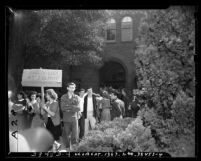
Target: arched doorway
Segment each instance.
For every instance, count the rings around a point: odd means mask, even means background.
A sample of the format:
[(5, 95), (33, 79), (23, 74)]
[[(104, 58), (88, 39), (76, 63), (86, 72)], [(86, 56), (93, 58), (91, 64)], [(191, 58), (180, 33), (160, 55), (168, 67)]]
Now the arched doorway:
[(112, 86), (114, 88), (124, 88), (126, 83), (126, 72), (124, 68), (120, 63), (113, 61), (108, 61), (110, 62), (106, 62), (102, 68), (101, 68), (99, 73), (100, 75), (99, 74), (100, 82), (100, 86)]

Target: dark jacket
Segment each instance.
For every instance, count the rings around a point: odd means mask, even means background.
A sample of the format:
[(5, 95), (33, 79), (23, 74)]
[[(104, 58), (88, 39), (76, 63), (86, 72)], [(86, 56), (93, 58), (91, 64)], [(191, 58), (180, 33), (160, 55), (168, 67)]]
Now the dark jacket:
[[(92, 95), (93, 105), (93, 115), (95, 118), (99, 118), (100, 117), (100, 113), (98, 108), (97, 105), (96, 96)], [(85, 120), (87, 117), (87, 109), (88, 95), (86, 95), (84, 99), (84, 108), (83, 113)]]
[(137, 117), (137, 114), (140, 109), (139, 102), (138, 98), (136, 98), (134, 102), (134, 99), (131, 103), (132, 117), (135, 117), (133, 118)]
[(118, 99), (115, 100), (111, 102), (112, 107), (111, 114), (111, 120), (112, 120), (117, 117), (120, 117), (122, 114), (122, 109), (119, 101), (117, 101)]

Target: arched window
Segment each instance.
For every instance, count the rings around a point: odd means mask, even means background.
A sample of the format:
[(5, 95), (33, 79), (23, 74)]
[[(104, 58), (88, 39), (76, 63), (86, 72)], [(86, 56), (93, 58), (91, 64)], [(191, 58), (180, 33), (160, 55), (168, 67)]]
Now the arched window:
[(112, 41), (112, 42), (116, 40), (116, 23), (115, 19), (112, 18), (107, 21), (106, 38), (107, 41)]
[(121, 26), (121, 40), (124, 41), (132, 41), (133, 37), (132, 21), (132, 18), (130, 17), (125, 17), (122, 19)]

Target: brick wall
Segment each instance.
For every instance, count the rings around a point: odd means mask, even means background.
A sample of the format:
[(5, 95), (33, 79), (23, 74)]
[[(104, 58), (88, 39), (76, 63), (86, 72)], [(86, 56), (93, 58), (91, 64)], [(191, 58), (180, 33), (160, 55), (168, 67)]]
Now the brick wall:
[[(130, 90), (136, 87), (135, 68), (134, 62), (136, 45), (135, 40), (138, 34), (138, 30), (140, 23), (140, 21), (143, 16), (142, 14), (136, 13), (138, 14), (128, 15), (115, 15), (114, 17), (116, 21), (117, 25), (116, 27), (117, 31), (116, 38), (116, 42), (112, 42), (108, 43), (106, 41), (106, 45), (104, 49), (104, 59), (103, 57), (104, 62), (113, 61), (120, 63), (122, 65), (126, 72), (126, 82), (125, 87)], [(89, 85), (91, 85), (94, 89), (94, 91), (98, 91), (99, 85), (99, 69), (102, 67), (96, 68), (92, 66), (82, 66), (80, 67), (74, 67), (73, 70), (73, 79), (80, 79), (82, 83), (80, 83), (83, 88), (85, 88)], [(124, 16), (128, 16), (132, 17), (133, 21), (133, 40), (130, 42), (122, 42), (121, 39), (121, 21)]]

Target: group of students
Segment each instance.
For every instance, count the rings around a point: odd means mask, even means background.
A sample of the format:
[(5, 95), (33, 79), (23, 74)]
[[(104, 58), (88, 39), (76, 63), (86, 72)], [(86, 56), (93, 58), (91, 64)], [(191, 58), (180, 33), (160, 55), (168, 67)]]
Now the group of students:
[[(121, 96), (115, 89), (109, 90), (105, 89), (101, 89), (99, 94), (94, 93), (92, 87), (87, 88), (87, 92), (85, 89), (80, 89), (77, 96), (75, 93), (76, 87), (75, 83), (72, 82), (67, 84), (67, 93), (62, 96), (59, 101), (56, 92), (52, 89), (47, 89), (45, 93), (45, 100), (43, 95), (39, 94), (36, 92), (31, 93), (29, 98), (22, 92), (17, 93), (17, 100), (12, 103), (10, 95), (9, 97), (9, 116), (15, 116), (18, 121), (18, 131), (23, 130), (30, 128), (43, 127), (47, 129), (52, 135), (54, 139), (54, 148), (59, 149), (61, 145), (60, 143), (60, 136), (62, 136), (66, 148), (70, 148), (72, 144), (77, 144), (88, 132), (90, 130), (94, 129), (96, 124), (104, 121), (108, 121), (112, 120), (117, 117), (121, 118), (125, 117), (129, 117), (129, 113), (132, 113), (131, 111), (134, 111), (132, 115), (130, 117), (136, 116), (136, 114), (139, 109), (139, 105), (135, 98), (135, 96), (131, 103), (128, 102), (125, 92)], [(122, 96), (122, 98), (117, 98)]]
[(11, 100), (11, 96), (8, 96), (9, 114), (9, 127), (13, 128), (10, 126), (11, 120), (17, 120), (17, 131), (20, 133), (24, 131), (24, 130), (36, 128), (38, 127), (45, 128), (51, 133), (54, 139), (54, 145), (58, 148), (62, 145), (58, 142), (59, 140), (61, 130), (60, 129), (61, 125), (60, 120), (59, 106), (57, 100), (58, 97), (56, 93), (53, 89), (48, 89), (45, 94), (46, 102), (44, 101), (43, 96), (34, 91), (32, 92), (31, 93), (29, 97), (22, 91), (20, 91), (17, 95), (17, 100), (12, 102)]

